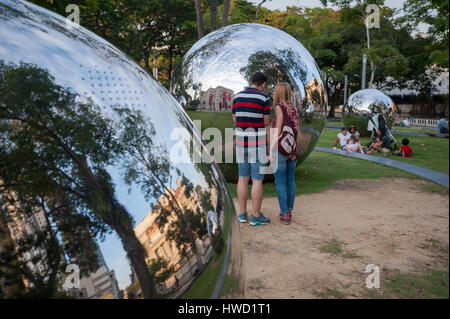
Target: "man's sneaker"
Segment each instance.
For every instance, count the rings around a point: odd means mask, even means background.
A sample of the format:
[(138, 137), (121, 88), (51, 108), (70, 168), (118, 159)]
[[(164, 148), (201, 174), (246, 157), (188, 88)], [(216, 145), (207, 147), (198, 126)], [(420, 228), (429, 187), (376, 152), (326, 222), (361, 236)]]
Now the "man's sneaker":
[(238, 219), (239, 222), (243, 223), (247, 223), (248, 219), (247, 212), (242, 212), (244, 213), (239, 214)]
[(268, 223), (270, 222), (270, 218), (265, 217), (262, 213), (261, 211), (258, 217), (256, 217), (252, 214), (251, 216), (250, 225), (255, 226), (263, 225)]

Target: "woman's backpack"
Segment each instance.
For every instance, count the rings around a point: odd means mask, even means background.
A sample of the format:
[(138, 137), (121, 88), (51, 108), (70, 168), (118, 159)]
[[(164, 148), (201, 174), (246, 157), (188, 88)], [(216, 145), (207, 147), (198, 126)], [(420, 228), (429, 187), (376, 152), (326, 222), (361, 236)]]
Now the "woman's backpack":
[(283, 113), (283, 117), (282, 130), (279, 135), (278, 142), (278, 150), (281, 154), (286, 156), (293, 155), (297, 155), (298, 153), (297, 139), (298, 129), (293, 121), (289, 115), (287, 110), (287, 106), (281, 103), (279, 105)]

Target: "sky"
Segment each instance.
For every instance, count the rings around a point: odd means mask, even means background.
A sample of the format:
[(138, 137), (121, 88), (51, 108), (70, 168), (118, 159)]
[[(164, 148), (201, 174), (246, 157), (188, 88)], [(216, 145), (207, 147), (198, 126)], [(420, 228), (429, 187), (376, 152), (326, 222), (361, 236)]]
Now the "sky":
[[(279, 9), (280, 11), (284, 11), (287, 6), (310, 7), (310, 8), (317, 7), (323, 7), (320, 0), (267, 0), (262, 6), (267, 8), (271, 10)], [(397, 9), (401, 9), (406, 1), (404, 0), (385, 0), (385, 6)], [(428, 29), (427, 25), (422, 23), (423, 24), (419, 24), (418, 31), (426, 33), (427, 29)], [(247, 0), (255, 4), (259, 4), (262, 0)], [(327, 6), (332, 8), (337, 9), (337, 7), (333, 7), (329, 5)]]

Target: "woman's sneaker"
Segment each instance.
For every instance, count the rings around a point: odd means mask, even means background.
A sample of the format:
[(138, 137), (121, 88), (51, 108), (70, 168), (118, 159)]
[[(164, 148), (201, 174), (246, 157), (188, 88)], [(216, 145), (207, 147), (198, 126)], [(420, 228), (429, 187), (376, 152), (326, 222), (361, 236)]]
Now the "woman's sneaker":
[(287, 212), (288, 216), (289, 222), (292, 222), (292, 210), (288, 210), (288, 214)]
[(238, 220), (241, 224), (242, 223), (247, 223), (248, 219), (247, 212), (244, 212), (240, 214), (239, 213)]
[(290, 222), (289, 213), (280, 213), (280, 222), (287, 225), (291, 223)]
[(262, 213), (261, 211), (258, 217), (256, 217), (252, 214), (251, 216), (250, 225), (255, 226), (263, 225), (268, 223), (270, 222), (270, 218), (265, 217)]

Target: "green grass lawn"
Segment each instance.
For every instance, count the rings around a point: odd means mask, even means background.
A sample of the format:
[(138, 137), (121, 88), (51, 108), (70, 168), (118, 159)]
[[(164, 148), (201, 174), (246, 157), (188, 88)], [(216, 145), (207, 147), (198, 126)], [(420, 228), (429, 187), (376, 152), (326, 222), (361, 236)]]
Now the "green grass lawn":
[[(336, 181), (344, 179), (355, 179), (360, 178), (369, 179), (387, 176), (392, 177), (406, 177), (418, 180), (424, 180), (417, 176), (397, 169), (366, 161), (332, 154), (315, 151), (296, 169), (297, 194), (303, 194), (323, 191), (328, 188), (334, 186)], [(404, 137), (408, 138), (414, 153), (412, 158), (405, 158), (390, 156), (389, 158), (436, 170), (448, 174), (449, 170), (449, 139), (409, 136), (397, 134), (394, 136), (400, 144)], [(216, 127), (223, 132), (226, 127), (235, 127), (230, 112), (203, 112), (187, 111), (188, 115), (193, 119), (198, 119), (202, 121), (202, 130), (209, 127)], [(317, 146), (332, 147), (339, 130), (323, 130)], [(448, 189), (439, 185), (433, 185), (433, 187), (423, 187), (424, 191), (446, 194)], [(275, 184), (268, 183), (264, 185), (264, 196), (276, 196)], [(236, 196), (236, 184), (229, 183), (230, 190), (233, 196)], [(370, 138), (362, 138), (363, 145), (368, 142)], [(375, 153), (370, 156), (385, 156)], [(335, 125), (340, 123), (327, 121)]]
[[(396, 132), (397, 131), (417, 132), (426, 133), (436, 133), (437, 131), (436, 129), (430, 128), (408, 128), (400, 126), (394, 126)], [(324, 122), (326, 123), (324, 124), (331, 126), (344, 126), (343, 122), (341, 120), (337, 121), (334, 121), (328, 120)]]
[[(402, 138), (407, 138), (411, 141), (409, 144), (413, 150), (413, 156), (409, 158), (403, 158), (395, 156), (390, 156), (391, 159), (401, 161), (412, 164), (436, 170), (448, 174), (449, 172), (449, 140), (442, 138), (423, 137), (395, 134), (394, 135), (400, 147)], [(339, 130), (323, 130), (317, 146), (327, 147), (331, 147), (334, 143)], [(370, 139), (368, 138), (361, 138), (362, 145), (365, 145)], [(384, 155), (379, 153), (374, 153), (370, 156), (379, 156), (384, 157)]]
[[(323, 152), (313, 151), (307, 159), (302, 164), (297, 167), (295, 177), (297, 186), (296, 191), (297, 194), (305, 194), (319, 192), (326, 190), (327, 188), (335, 186), (335, 182), (344, 179), (372, 179), (386, 176), (391, 177), (405, 177), (413, 179), (421, 179), (415, 175), (390, 167), (366, 161)], [(275, 184), (267, 182), (264, 186), (264, 196), (276, 196)], [(229, 183), (230, 190), (233, 196), (236, 197), (236, 184)], [(438, 186), (438, 190), (433, 190), (438, 192), (440, 189)]]

